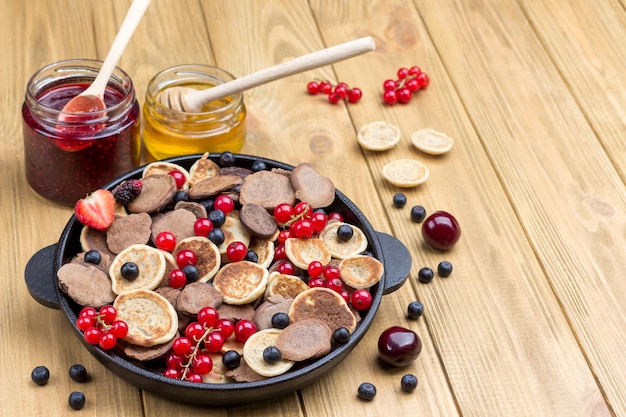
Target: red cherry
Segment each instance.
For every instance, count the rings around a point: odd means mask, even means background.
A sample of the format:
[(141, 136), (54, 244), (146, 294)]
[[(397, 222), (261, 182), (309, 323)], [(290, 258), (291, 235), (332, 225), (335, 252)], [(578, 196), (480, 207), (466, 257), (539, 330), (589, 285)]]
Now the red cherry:
[(420, 339), (414, 331), (398, 326), (392, 326), (381, 333), (378, 342), (379, 357), (385, 362), (394, 366), (406, 366), (416, 359), (422, 350), (422, 344)]
[(427, 244), (437, 249), (444, 250), (451, 249), (458, 241), (461, 235), (461, 229), (457, 220), (450, 213), (443, 211), (436, 211), (426, 218), (422, 224), (422, 235)]
[(175, 235), (170, 232), (166, 231), (161, 231), (155, 238), (155, 244), (157, 248), (163, 250), (167, 252), (171, 252), (175, 248), (176, 244), (176, 239)]

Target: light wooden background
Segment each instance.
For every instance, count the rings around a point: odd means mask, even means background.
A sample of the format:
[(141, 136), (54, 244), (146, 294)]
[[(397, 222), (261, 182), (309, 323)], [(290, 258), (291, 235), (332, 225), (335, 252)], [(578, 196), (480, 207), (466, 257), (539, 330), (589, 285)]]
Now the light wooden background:
[[(141, 98), (150, 77), (165, 67), (183, 63), (213, 63), (239, 76), (318, 49), (363, 36), (375, 37), (376, 52), (247, 91), (249, 134), (243, 151), (295, 164), (306, 161), (323, 170), (359, 206), (378, 230), (394, 234), (411, 250), (414, 268), (405, 287), (385, 298), (370, 331), (348, 359), (322, 380), (296, 393), (262, 403), (229, 408), (195, 407), (165, 400), (139, 390), (112, 374), (90, 357), (71, 331), (62, 313), (44, 308), (31, 299), (23, 281), (23, 268), (33, 252), (57, 240), (72, 210), (47, 203), (29, 190), (24, 177), (20, 109), (27, 78), (44, 64), (76, 57), (103, 59), (131, 1), (123, 0), (0, 0), (2, 39), (0, 46), (0, 231), (0, 264), (3, 268), (0, 296), (0, 414), (27, 416), (95, 415), (102, 416), (381, 416), (626, 416), (626, 187), (626, 3), (615, 0), (154, 0), (119, 65), (131, 75)], [(414, 204), (451, 211), (460, 221), (464, 234), (455, 249), (444, 254), (426, 248), (407, 210)], [(408, 369), (382, 370), (376, 362), (376, 341), (381, 331), (395, 323), (413, 328), (425, 342), (422, 355)], [(392, 206), (393, 188), (383, 181), (379, 171), (386, 162), (408, 155), (429, 165), (432, 178), (423, 186), (407, 191), (409, 204), (402, 211)], [(433, 82), (407, 105), (383, 106), (380, 99), (382, 81), (392, 77), (400, 66), (420, 65)], [(357, 128), (377, 119), (399, 125), (405, 137), (395, 149), (379, 154), (362, 151), (354, 141)], [(361, 87), (365, 96), (358, 105), (336, 106), (304, 93), (306, 83), (314, 77), (328, 78)], [(457, 140), (453, 151), (442, 158), (428, 157), (413, 149), (408, 139), (412, 131), (428, 127), (445, 132)], [(451, 277), (426, 285), (416, 282), (418, 268), (435, 265), (445, 258), (456, 267)], [(84, 363), (93, 381), (78, 385), (66, 376), (72, 363)], [(37, 387), (30, 380), (30, 370), (43, 363), (53, 374), (48, 386)], [(356, 399), (356, 387), (367, 380), (378, 387), (378, 396), (369, 404)], [(404, 319), (407, 304), (417, 298), (425, 304), (426, 315), (415, 323)], [(421, 383), (410, 396), (399, 391), (400, 376), (413, 371)], [(72, 390), (82, 390), (88, 398), (85, 408), (76, 414), (66, 404)]]

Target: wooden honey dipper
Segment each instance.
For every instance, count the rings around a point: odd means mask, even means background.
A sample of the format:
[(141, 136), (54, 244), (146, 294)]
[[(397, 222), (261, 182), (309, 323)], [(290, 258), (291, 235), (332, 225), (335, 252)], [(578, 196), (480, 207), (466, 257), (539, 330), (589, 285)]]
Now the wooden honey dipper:
[(245, 91), (249, 89), (284, 77), (327, 65), (371, 51), (375, 49), (375, 43), (371, 37), (364, 37), (301, 56), (274, 66), (263, 69), (225, 83), (207, 89), (199, 90), (191, 88), (178, 86), (169, 88), (160, 93), (157, 98), (160, 103), (174, 110), (192, 113), (198, 113), (208, 103), (214, 100)]

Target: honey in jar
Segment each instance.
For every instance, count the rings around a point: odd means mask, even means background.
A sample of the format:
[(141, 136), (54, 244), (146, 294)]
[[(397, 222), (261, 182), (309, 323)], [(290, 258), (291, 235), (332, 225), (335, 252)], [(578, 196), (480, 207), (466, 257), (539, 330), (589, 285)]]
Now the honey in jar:
[(158, 100), (160, 94), (169, 88), (180, 87), (203, 89), (212, 87), (234, 79), (232, 75), (225, 71), (216, 67), (201, 65), (181, 65), (159, 72), (148, 84), (143, 108), (142, 127), (142, 135), (146, 160), (151, 161), (182, 155), (209, 152), (222, 152), (226, 151), (237, 152), (242, 148), (246, 134), (246, 112), (242, 93), (215, 100), (205, 105), (200, 113), (192, 113), (171, 109)]

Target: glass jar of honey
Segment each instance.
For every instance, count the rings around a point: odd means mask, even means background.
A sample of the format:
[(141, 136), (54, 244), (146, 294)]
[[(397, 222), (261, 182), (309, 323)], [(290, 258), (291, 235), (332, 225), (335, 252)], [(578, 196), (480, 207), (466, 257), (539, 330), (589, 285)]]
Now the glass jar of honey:
[(95, 60), (67, 60), (45, 66), (33, 74), (27, 83), (22, 111), (25, 172), (28, 183), (39, 195), (59, 204), (74, 205), (77, 200), (100, 188), (118, 176), (138, 166), (140, 154), (140, 127), (139, 120), (140, 110), (132, 81), (123, 70), (116, 68), (109, 81), (103, 98), (106, 105), (106, 110), (84, 113), (74, 113), (72, 117), (61, 117), (64, 105), (71, 99), (86, 89), (94, 81), (103, 62)]
[(198, 89), (206, 89), (233, 80), (233, 75), (219, 68), (205, 65), (186, 64), (169, 68), (162, 71), (152, 78), (147, 87), (142, 116), (142, 138), (147, 161), (152, 161), (182, 155), (209, 152), (222, 152), (226, 151), (237, 152), (242, 148), (246, 134), (246, 110), (241, 92), (237, 94), (212, 101), (205, 105), (199, 113), (193, 113), (175, 110), (160, 102), (160, 95), (171, 87), (184, 87)]

